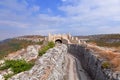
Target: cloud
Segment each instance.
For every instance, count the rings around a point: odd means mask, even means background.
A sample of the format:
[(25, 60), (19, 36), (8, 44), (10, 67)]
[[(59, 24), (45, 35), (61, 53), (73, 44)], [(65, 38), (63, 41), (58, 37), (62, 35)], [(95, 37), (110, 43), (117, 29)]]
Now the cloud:
[[(4, 0), (0, 1), (0, 28), (3, 28), (4, 26), (4, 30), (6, 33), (12, 33), (10, 36), (14, 36), (16, 33), (17, 35), (30, 34), (48, 34), (49, 32), (56, 33), (65, 33), (69, 32), (73, 34), (74, 35), (79, 35), (83, 34), (83, 35), (99, 33), (113, 33), (117, 32), (117, 34), (120, 30), (119, 26), (120, 24), (120, 0), (62, 0), (62, 1), (57, 8), (58, 9), (54, 9), (47, 7), (44, 9), (42, 5), (34, 4), (34, 0), (31, 2), (27, 0), (11, 0), (13, 1), (7, 0)], [(12, 31), (6, 29), (9, 27), (16, 31), (14, 35), (12, 32)], [(0, 29), (0, 34), (2, 34), (5, 32), (2, 32), (3, 29)], [(21, 29), (21, 32), (18, 32), (16, 29)], [(52, 5), (52, 7), (56, 8), (56, 6)], [(46, 12), (42, 11), (45, 10), (46, 10)]]
[[(107, 30), (108, 29), (112, 30), (113, 31), (108, 31), (105, 32), (110, 32), (109, 33), (113, 32), (117, 32), (115, 31), (118, 29), (120, 30), (120, 28), (118, 28), (118, 27), (120, 24), (120, 1), (118, 0), (104, 0), (106, 1), (102, 0), (80, 0), (74, 1), (72, 0), (74, 5), (69, 4), (60, 6), (59, 5), (58, 9), (64, 12), (65, 14), (66, 12), (66, 20), (67, 22), (65, 23), (69, 23), (70, 27), (72, 24), (72, 27), (77, 29), (77, 26), (80, 26), (78, 27), (81, 32), (80, 28), (81, 29), (84, 31), (84, 29), (80, 27), (84, 27), (83, 26), (88, 30), (92, 32), (95, 32), (92, 30), (96, 30), (96, 33), (106, 33), (104, 32), (106, 31), (104, 30), (99, 30), (99, 28), (107, 26), (110, 28), (105, 29)], [(117, 22), (119, 22), (118, 24), (114, 24)], [(111, 29), (113, 29), (113, 27), (116, 27), (116, 28), (114, 28), (114, 30)], [(86, 30), (85, 32), (89, 34)]]
[(22, 23), (14, 21), (0, 21), (0, 25), (3, 26), (16, 27), (25, 28), (29, 26), (30, 25), (26, 23)]
[(60, 0), (63, 2), (68, 1), (66, 0)]
[(73, 1), (78, 4), (76, 5), (70, 5), (72, 4), (68, 5), (64, 5), (59, 7), (59, 9), (65, 12), (66, 14), (71, 16), (72, 15), (88, 15), (103, 16), (107, 16), (111, 15), (111, 16), (115, 15), (119, 15), (118, 11), (119, 13), (120, 11), (120, 7), (119, 9), (120, 5), (120, 1), (118, 0), (104, 0), (106, 1), (102, 0), (90, 0), (92, 1), (86, 0), (81, 0), (81, 3), (80, 0), (78, 1), (80, 2)]
[(53, 34), (58, 33), (59, 29), (42, 29), (44, 30), (39, 30), (35, 31), (36, 34), (47, 35), (49, 34), (47, 33), (55, 33)]

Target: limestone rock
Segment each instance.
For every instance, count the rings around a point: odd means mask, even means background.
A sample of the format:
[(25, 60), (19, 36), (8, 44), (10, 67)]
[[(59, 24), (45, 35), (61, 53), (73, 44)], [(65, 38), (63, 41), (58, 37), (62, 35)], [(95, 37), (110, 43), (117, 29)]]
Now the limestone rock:
[[(9, 80), (64, 80), (64, 76), (66, 71), (64, 70), (65, 68), (64, 69), (65, 64), (63, 64), (65, 55), (67, 52), (67, 46), (63, 45), (61, 46), (57, 46), (52, 49), (49, 50), (45, 53), (47, 54), (45, 54), (38, 59), (32, 69), (28, 71), (22, 72), (10, 78)], [(29, 49), (28, 50), (29, 52)]]
[(27, 61), (30, 61), (36, 59), (38, 56), (38, 52), (40, 48), (40, 46), (38, 45), (31, 45), (26, 48), (28, 49), (23, 49), (19, 51), (18, 51), (15, 53), (8, 55), (9, 56), (5, 59), (12, 59), (16, 60), (19, 59), (23, 59)]
[(0, 65), (2, 65), (5, 61), (4, 60), (0, 60)]
[(0, 76), (0, 80), (4, 80), (4, 78), (1, 74)]
[(74, 55), (77, 59), (78, 58), (81, 63), (83, 68), (87, 71), (87, 73), (91, 76), (92, 80), (120, 80), (120, 72), (114, 72), (110, 69), (102, 69), (101, 67), (103, 60), (102, 58), (95, 57), (97, 56), (93, 54), (95, 54), (93, 50), (89, 50), (85, 48), (87, 47), (79, 45), (73, 45), (75, 44), (72, 45), (68, 45), (68, 51), (70, 54), (71, 52), (73, 56)]

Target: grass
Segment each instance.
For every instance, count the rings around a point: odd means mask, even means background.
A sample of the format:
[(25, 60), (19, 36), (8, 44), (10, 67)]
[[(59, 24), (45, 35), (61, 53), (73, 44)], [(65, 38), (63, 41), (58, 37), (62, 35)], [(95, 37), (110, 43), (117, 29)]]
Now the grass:
[(103, 62), (101, 66), (103, 68), (109, 68), (109, 64), (110, 66), (111, 67), (113, 71), (120, 71), (120, 54), (109, 50), (103, 50), (95, 46), (89, 46), (88, 49), (92, 49), (93, 50), (95, 54), (99, 55), (99, 57), (104, 59), (109, 62)]
[(107, 35), (97, 36), (88, 41), (88, 43), (91, 42), (95, 43), (99, 46), (112, 47), (120, 47), (120, 34), (111, 34)]
[(4, 75), (4, 77), (6, 80), (15, 74), (25, 71), (31, 69), (34, 64), (34, 63), (27, 62), (24, 60), (6, 60), (3, 66), (0, 67), (0, 70), (10, 69), (9, 68), (12, 70), (13, 74), (10, 74)]
[(39, 56), (41, 56), (46, 53), (47, 50), (54, 47), (55, 46), (54, 42), (48, 42), (48, 44), (42, 47), (42, 48), (39, 52)]
[(103, 40), (91, 40), (89, 41), (88, 42), (88, 43), (93, 42), (91, 43), (96, 43), (96, 45), (104, 47), (120, 47), (120, 42), (115, 42), (109, 43)]
[(5, 80), (9, 80), (7, 79), (11, 77), (15, 74), (7, 74), (5, 75), (4, 76)]

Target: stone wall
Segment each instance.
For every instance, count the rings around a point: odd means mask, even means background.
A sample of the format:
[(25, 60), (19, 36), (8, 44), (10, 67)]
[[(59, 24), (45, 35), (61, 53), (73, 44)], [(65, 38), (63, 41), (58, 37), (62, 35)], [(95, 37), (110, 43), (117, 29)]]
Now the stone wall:
[(47, 54), (45, 54), (38, 59), (35, 63), (35, 64), (31, 70), (23, 72), (20, 73), (15, 75), (8, 80), (64, 80), (64, 78), (66, 71), (64, 65), (65, 67), (64, 59), (65, 55), (67, 52), (67, 46), (65, 45), (60, 45), (62, 46), (57, 46), (53, 48), (48, 50), (46, 53)]
[(86, 46), (77, 45), (71, 44), (72, 45), (68, 45), (68, 52), (70, 53), (77, 58), (78, 58), (82, 65), (82, 66), (90, 76), (91, 76), (92, 80), (120, 80), (120, 77), (118, 73), (115, 73), (113, 72), (109, 69), (102, 69), (101, 66), (103, 60), (99, 58), (98, 58), (95, 56), (93, 51), (89, 49), (86, 48)]

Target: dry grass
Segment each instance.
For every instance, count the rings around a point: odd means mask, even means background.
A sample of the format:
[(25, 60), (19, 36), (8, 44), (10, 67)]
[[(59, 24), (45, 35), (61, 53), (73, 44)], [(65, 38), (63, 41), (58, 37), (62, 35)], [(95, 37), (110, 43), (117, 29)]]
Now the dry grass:
[(103, 58), (110, 62), (112, 66), (112, 69), (115, 71), (120, 71), (120, 53), (109, 50), (106, 50), (97, 46), (93, 45), (89, 45), (88, 48), (88, 49), (92, 49), (95, 53), (96, 54), (98, 54), (100, 58)]

